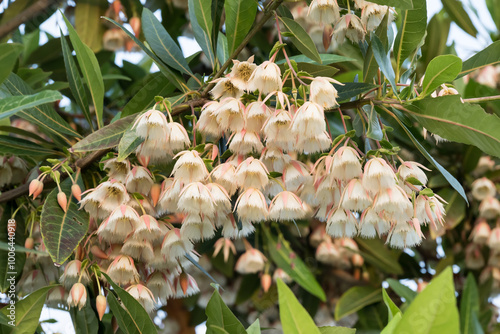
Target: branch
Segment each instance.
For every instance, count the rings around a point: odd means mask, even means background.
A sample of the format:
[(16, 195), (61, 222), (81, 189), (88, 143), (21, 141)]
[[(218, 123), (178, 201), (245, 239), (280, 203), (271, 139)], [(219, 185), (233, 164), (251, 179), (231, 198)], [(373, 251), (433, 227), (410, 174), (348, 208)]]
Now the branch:
[[(225, 70), (229, 67), (233, 59), (236, 59), (239, 54), (249, 42), (257, 32), (261, 30), (265, 23), (273, 16), (274, 12), (278, 7), (285, 0), (274, 0), (268, 7), (264, 12), (264, 16), (260, 20), (247, 35), (242, 42), (237, 48), (230, 56), (228, 59), (222, 66), (212, 79), (213, 80), (217, 79), (223, 75)], [(214, 85), (215, 84), (211, 83), (202, 91), (202, 97), (206, 97)]]
[(0, 39), (1, 39), (8, 35), (22, 24), (32, 19), (43, 12), (53, 4), (57, 3), (57, 0), (40, 0), (35, 3), (4, 24), (0, 26)]

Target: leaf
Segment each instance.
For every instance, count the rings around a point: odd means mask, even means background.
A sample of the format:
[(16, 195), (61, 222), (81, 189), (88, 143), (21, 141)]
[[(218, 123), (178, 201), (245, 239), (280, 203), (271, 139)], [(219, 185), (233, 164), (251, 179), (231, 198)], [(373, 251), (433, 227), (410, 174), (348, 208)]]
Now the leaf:
[(90, 300), (88, 300), (84, 307), (80, 311), (73, 307), (70, 311), (73, 320), (73, 324), (75, 329), (75, 334), (97, 334), (99, 329), (99, 322), (95, 312), (92, 308)]
[(7, 97), (0, 99), (0, 119), (4, 119), (16, 114), (20, 111), (34, 107), (44, 104), (57, 101), (62, 99), (62, 95), (56, 91), (49, 91), (44, 91), (31, 95), (23, 95)]
[(337, 89), (338, 94), (337, 102), (347, 101), (354, 97), (367, 92), (377, 87), (376, 85), (365, 83), (347, 82), (342, 85), (336, 84), (334, 82), (333, 86)]
[(397, 88), (395, 80), (395, 75), (390, 58), (390, 54), (388, 53), (380, 39), (376, 35), (372, 34), (371, 43), (373, 54), (381, 70), (384, 75), (389, 81), (393, 89), (393, 93), (397, 95)]
[(319, 334), (320, 332), (309, 314), (296, 298), (295, 296), (288, 286), (279, 278), (277, 282), (279, 298), (279, 306), (280, 318), (283, 332), (289, 334)]
[(373, 105), (366, 105), (362, 107), (362, 108), (368, 117), (368, 127), (366, 132), (366, 136), (369, 138), (379, 141), (383, 139), (383, 134), (378, 117), (378, 115)]
[(395, 331), (396, 326), (398, 325), (402, 318), (402, 314), (403, 313), (399, 312), (392, 318), (386, 327), (382, 330), (381, 334), (398, 334)]
[(120, 303), (112, 292), (108, 293), (107, 298), (110, 310), (116, 318), (121, 331), (127, 334), (152, 334), (157, 333), (156, 327), (149, 316), (146, 311), (140, 303), (126, 291), (113, 282), (107, 274), (103, 273), (102, 274), (106, 279), (113, 289), (112, 291), (120, 298), (121, 304)]
[(142, 26), (145, 37), (152, 49), (161, 60), (166, 64), (186, 74), (193, 76), (193, 74), (181, 50), (160, 22), (149, 9), (144, 8), (142, 12)]
[(453, 81), (460, 72), (462, 68), (462, 60), (458, 57), (454, 55), (442, 55), (431, 60), (427, 67), (423, 83), (423, 89), (422, 93), (419, 97), (424, 97), (430, 94), (438, 88), (442, 84), (448, 82)]
[(464, 286), (460, 303), (460, 326), (463, 334), (473, 334), (471, 333), (480, 334), (484, 332), (478, 320), (480, 308), (479, 301), (479, 295), (478, 288), (473, 275), (470, 271), (469, 273)]
[[(45, 252), (26, 248), (18, 244), (17, 244), (13, 246), (15, 247), (14, 252), (19, 253), (30, 253), (42, 255), (47, 255), (47, 253)], [(10, 247), (8, 243), (3, 241), (0, 241), (0, 250), (9, 251), (10, 249)]]
[(259, 319), (257, 318), (246, 330), (247, 334), (261, 334), (260, 323)]
[(19, 56), (23, 50), (23, 45), (14, 43), (4, 43), (0, 45), (0, 64), (3, 64), (0, 67), (0, 85), (7, 78), (13, 69), (17, 61)]
[(135, 119), (136, 115), (131, 115), (120, 119), (110, 124), (91, 134), (83, 139), (72, 147), (73, 152), (83, 152), (99, 150), (112, 148), (118, 145), (123, 135), (130, 125)]
[(98, 128), (103, 127), (103, 114), (104, 92), (104, 85), (99, 64), (95, 55), (91, 49), (81, 41), (77, 33), (71, 24), (64, 15), (63, 15), (69, 34), (70, 39), (77, 56), (78, 63), (82, 72), (84, 80), (89, 90), (95, 110)]
[(442, 0), (443, 8), (454, 22), (461, 28), (471, 36), (476, 37), (478, 32), (466, 11), (463, 6), (461, 1), (455, 0)]
[(355, 334), (357, 329), (344, 327), (337, 326), (324, 326), (322, 327), (318, 327), (319, 330), (321, 334)]
[(459, 314), (456, 306), (455, 291), (451, 267), (449, 267), (442, 273), (433, 279), (429, 284), (415, 299), (406, 310), (402, 318), (397, 325), (394, 332), (399, 333), (410, 332), (414, 334), (431, 334), (454, 333), (460, 333), (459, 320)]
[(314, 43), (309, 35), (300, 24), (291, 19), (284, 17), (279, 17), (279, 20), (283, 23), (285, 30), (293, 34), (293, 37), (289, 37), (292, 42), (297, 48), (300, 52), (309, 58), (321, 64), (322, 62), (321, 58)]
[[(52, 137), (62, 138), (67, 140), (65, 135), (69, 135), (74, 137), (81, 138), (81, 135), (69, 126), (69, 125), (54, 109), (47, 105), (39, 105), (18, 112), (16, 115), (38, 126)], [(30, 87), (20, 78), (16, 74), (11, 73), (8, 78), (4, 81), (4, 85), (13, 96), (31, 95), (35, 94), (34, 90)]]
[[(15, 302), (15, 327), (3, 326), (2, 330), (2, 334), (34, 334), (39, 324), (39, 318), (47, 296), (47, 293), (55, 286), (53, 285), (49, 286), (43, 287), (33, 292), (23, 299)], [(4, 315), (9, 315), (8, 307), (5, 307), (0, 310)]]
[(290, 277), (307, 291), (314, 295), (323, 301), (327, 300), (326, 299), (325, 293), (313, 274), (300, 258), (296, 256), (291, 256), (291, 254), (296, 255), (290, 247), (288, 241), (281, 238), (278, 243), (278, 241), (268, 228), (264, 228), (271, 258), (276, 265), (287, 273)]
[(226, 35), (228, 43), (229, 54), (232, 54), (247, 35), (254, 22), (257, 11), (257, 1), (239, 0), (226, 0), (224, 5), (226, 17), (225, 23), (226, 27)]
[(388, 295), (386, 291), (386, 289), (382, 289), (383, 299), (384, 302), (387, 307), (388, 311), (388, 322), (390, 322), (397, 314), (401, 313), (401, 312), (394, 302), (392, 300)]
[(462, 77), (476, 70), (489, 65), (494, 65), (500, 63), (500, 41), (496, 41), (483, 50), (477, 53), (468, 59), (463, 63), (462, 71), (460, 73), (457, 77), (457, 79)]
[(11, 155), (33, 157), (38, 157), (38, 158), (46, 156), (57, 155), (55, 154), (65, 155), (61, 153), (41, 146), (41, 145), (22, 138), (17, 138), (10, 136), (0, 135), (0, 154), (5, 155)]
[(188, 7), (189, 17), (195, 38), (211, 64), (212, 68), (215, 68), (215, 57), (213, 49), (213, 43), (211, 35), (213, 25), (211, 13), (211, 0), (188, 0)]
[[(93, 130), (92, 120), (89, 109), (88, 101), (85, 89), (78, 69), (72, 55), (65, 37), (61, 37), (61, 43), (64, 60), (68, 82), (72, 93), (75, 100), (80, 108), (88, 123)], [(60, 36), (63, 36), (62, 32)]]
[[(294, 61), (298, 63), (308, 63), (318, 65), (329, 65), (334, 63), (345, 62), (353, 62), (357, 60), (354, 58), (339, 55), (327, 54), (320, 54), (321, 62), (318, 62), (306, 56), (307, 55), (300, 55), (290, 56), (289, 59)], [(286, 63), (286, 59), (283, 59), (275, 62), (279, 65)]]
[(340, 298), (337, 303), (335, 307), (335, 320), (337, 321), (346, 316), (356, 312), (361, 309), (368, 305), (378, 302), (382, 300), (382, 296), (381, 289), (377, 289), (372, 287), (364, 286), (356, 286), (346, 291)]
[(97, 52), (101, 50), (104, 30), (99, 17), (106, 11), (108, 5), (106, 0), (86, 0), (77, 2), (74, 10), (75, 28), (82, 42), (88, 46), (93, 52)]
[(401, 18), (401, 25), (398, 29), (398, 33), (396, 37), (394, 48), (394, 53), (396, 60), (396, 64), (398, 71), (401, 67), (405, 59), (415, 52), (424, 39), (426, 33), (427, 19), (426, 0), (413, 0), (413, 9), (403, 11)]
[(384, 242), (379, 239), (367, 239), (357, 238), (355, 239), (360, 248), (359, 252), (365, 260), (383, 271), (387, 273), (398, 274), (402, 274), (403, 270), (400, 264), (398, 263), (399, 253), (397, 253), (393, 250), (389, 250), (385, 244), (384, 246)]
[(217, 290), (215, 290), (212, 295), (208, 303), (205, 311), (208, 319), (206, 323), (207, 329), (207, 334), (214, 333), (213, 326), (219, 327), (224, 330), (228, 333), (235, 334), (242, 334), (247, 332), (241, 323), (231, 311), (225, 304)]
[(45, 246), (53, 261), (57, 264), (61, 264), (66, 261), (80, 242), (85, 236), (87, 232), (89, 224), (89, 218), (86, 212), (79, 209), (76, 199), (74, 201), (71, 190), (72, 182), (69, 178), (60, 183), (61, 190), (66, 194), (68, 204), (67, 212), (64, 212), (58, 203), (57, 199), (57, 195), (59, 191), (57, 187), (50, 192), (43, 206), (41, 215), (40, 224), (41, 232)]
[(401, 297), (405, 299), (405, 301), (409, 304), (414, 300), (418, 293), (414, 291), (408, 287), (404, 285), (397, 280), (389, 278), (386, 281), (394, 292)]
[(144, 142), (144, 138), (137, 136), (135, 129), (131, 129), (131, 125), (125, 132), (119, 142), (118, 147), (118, 161), (122, 161), (127, 158), (130, 154), (134, 152), (137, 147)]
[[(364, 57), (363, 72), (363, 81), (367, 83), (372, 82), (374, 77), (378, 71), (378, 65), (375, 59), (372, 48), (372, 43), (371, 40), (366, 52), (366, 56)], [(381, 23), (375, 31), (375, 35), (379, 37), (380, 40), (384, 46), (384, 49), (389, 50), (388, 32), (389, 18), (391, 14), (390, 11), (387, 11)]]
[(220, 63), (222, 64), (226, 62), (229, 57), (228, 42), (226, 37), (223, 33), (219, 32), (218, 40), (217, 45), (217, 57)]
[(415, 5), (416, 0), (373, 0), (370, 2), (376, 3), (382, 5), (386, 5), (391, 7), (395, 7), (403, 9), (413, 9)]
[[(430, 163), (445, 177), (448, 182), (465, 200), (468, 204), (467, 196), (463, 187), (457, 179), (452, 175), (433, 158), (422, 145), (414, 136), (411, 132), (403, 123), (400, 119), (395, 116), (394, 117), (400, 126), (401, 126), (415, 146)], [(421, 100), (423, 101), (427, 99)]]

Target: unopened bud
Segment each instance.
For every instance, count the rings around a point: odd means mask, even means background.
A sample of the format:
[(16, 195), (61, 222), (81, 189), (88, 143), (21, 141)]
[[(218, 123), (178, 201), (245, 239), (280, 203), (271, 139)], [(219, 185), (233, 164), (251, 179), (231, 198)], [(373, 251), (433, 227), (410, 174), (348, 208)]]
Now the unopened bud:
[(359, 267), (363, 266), (364, 262), (364, 261), (363, 257), (359, 254), (355, 253), (354, 255), (353, 253), (352, 260), (351, 258), (353, 264), (355, 267)]
[(65, 212), (67, 212), (67, 198), (65, 193), (61, 191), (57, 194), (57, 200), (60, 206), (63, 210)]
[(161, 185), (159, 184), (153, 184), (151, 188), (150, 193), (153, 204), (153, 206), (156, 206), (158, 202), (160, 196), (161, 190)]
[(72, 194), (79, 202), (81, 199), (81, 194), (82, 192), (80, 186), (77, 184), (73, 184), (71, 188)]
[(141, 22), (140, 18), (136, 17), (133, 17), (129, 19), (129, 23), (131, 26), (134, 33), (136, 37), (139, 37), (141, 26)]
[(34, 247), (34, 239), (32, 237), (28, 237), (25, 241), (25, 248), (29, 249), (33, 249)]
[(261, 278), (261, 284), (262, 288), (266, 294), (268, 292), (270, 287), (272, 283), (272, 280), (271, 275), (267, 274), (263, 274)]
[(98, 295), (96, 298), (96, 308), (99, 316), (99, 320), (102, 321), (102, 318), (106, 310), (107, 304), (106, 298), (102, 295)]
[(70, 295), (68, 299), (68, 302), (69, 306), (73, 307), (77, 307), (77, 305), (80, 310), (85, 304), (87, 299), (87, 292), (85, 286), (81, 283), (75, 283), (72, 287), (70, 291)]
[(33, 199), (35, 199), (40, 195), (43, 190), (43, 182), (42, 182), (37, 179), (35, 179), (31, 181), (29, 187), (29, 196), (33, 195)]
[(109, 257), (107, 254), (96, 245), (93, 245), (90, 249), (91, 253), (95, 256), (100, 259), (108, 259)]
[(183, 271), (179, 277), (180, 282), (180, 286), (184, 294), (186, 294), (188, 287), (188, 275), (184, 272)]

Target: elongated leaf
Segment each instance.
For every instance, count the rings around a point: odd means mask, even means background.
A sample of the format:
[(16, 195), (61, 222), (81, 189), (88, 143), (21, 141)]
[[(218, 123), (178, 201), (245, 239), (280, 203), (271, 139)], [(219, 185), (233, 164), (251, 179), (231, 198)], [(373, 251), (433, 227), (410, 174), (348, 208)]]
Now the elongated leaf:
[(397, 89), (394, 70), (390, 59), (390, 55), (377, 35), (373, 34), (371, 38), (371, 45), (374, 56), (381, 70), (384, 75), (389, 81), (393, 89), (394, 94), (397, 95)]
[(496, 41), (483, 50), (477, 53), (473, 56), (466, 60), (463, 64), (462, 70), (456, 79), (463, 77), (463, 76), (488, 65), (494, 65), (500, 63), (500, 41)]
[(138, 137), (134, 128), (132, 130), (130, 126), (125, 132), (122, 137), (119, 143), (118, 148), (118, 161), (122, 161), (127, 158), (130, 154), (134, 152), (139, 145), (144, 142), (144, 138)]
[(276, 265), (282, 269), (296, 282), (303, 287), (303, 288), (323, 301), (327, 300), (326, 299), (325, 293), (316, 279), (309, 269), (300, 258), (290, 255), (295, 254), (291, 249), (288, 242), (282, 239), (278, 241), (275, 236), (271, 234), (269, 228), (264, 228), (271, 258)]
[(473, 274), (469, 272), (464, 287), (460, 304), (460, 326), (463, 334), (480, 334), (484, 332), (478, 320), (480, 308), (479, 301), (479, 294), (477, 285), (474, 278)]
[[(81, 138), (80, 134), (70, 127), (68, 123), (51, 107), (47, 105), (39, 105), (31, 108), (27, 108), (17, 113), (16, 115), (40, 127), (40, 129), (53, 138), (62, 138), (66, 139), (65, 135), (69, 135), (73, 137)], [(30, 87), (20, 78), (12, 72), (7, 79), (5, 79), (4, 84), (8, 91), (14, 96), (31, 95), (35, 94), (35, 91)]]
[(85, 306), (80, 310), (75, 309), (77, 308), (73, 308), (69, 311), (72, 317), (75, 330), (75, 334), (97, 334), (99, 329), (99, 322), (97, 318), (96, 314), (92, 308), (91, 304), (88, 300)]
[(142, 23), (143, 31), (147, 41), (153, 50), (164, 63), (186, 74), (193, 75), (193, 74), (179, 47), (175, 42), (167, 31), (160, 22), (149, 9), (144, 8), (142, 12)]
[(292, 291), (288, 287), (280, 278), (277, 282), (278, 287), (280, 316), (283, 332), (289, 334), (320, 334), (319, 330), (316, 326), (313, 320), (306, 310), (296, 298)]
[[(153, 334), (157, 333), (156, 327), (147, 313), (140, 303), (127, 292), (112, 281), (109, 276), (104, 273), (102, 274), (106, 279), (113, 289), (107, 296), (107, 300), (111, 311), (116, 318), (121, 331), (127, 334)], [(114, 291), (120, 299), (121, 304), (113, 293)]]
[(335, 307), (335, 318), (337, 321), (342, 318), (348, 315), (356, 312), (366, 306), (380, 301), (382, 300), (382, 294), (381, 289), (378, 289), (370, 287), (361, 287), (357, 286), (350, 289), (343, 294), (337, 303)]
[(478, 36), (477, 35), (477, 30), (474, 25), (464, 8), (461, 1), (455, 0), (442, 0), (443, 7), (453, 21), (461, 28), (466, 32), (474, 37)]
[(226, 23), (226, 36), (228, 41), (229, 55), (236, 49), (246, 36), (254, 22), (257, 11), (257, 1), (239, 0), (226, 0), (224, 5), (226, 18), (225, 25)]
[(130, 115), (114, 122), (91, 134), (83, 139), (72, 147), (74, 152), (83, 152), (92, 151), (111, 148), (116, 147), (119, 143), (122, 137), (125, 132), (129, 127), (134, 120), (137, 115)]
[(195, 38), (208, 59), (213, 69), (215, 66), (215, 57), (213, 49), (212, 30), (213, 25), (211, 11), (211, 0), (188, 0), (189, 17), (193, 30)]
[(403, 298), (404, 298), (407, 303), (411, 303), (415, 298), (417, 296), (417, 292), (414, 291), (408, 287), (404, 285), (397, 280), (388, 278), (387, 282), (393, 291), (398, 295)]
[(429, 284), (415, 299), (406, 310), (402, 318), (397, 325), (394, 333), (401, 333), (410, 332), (414, 334), (429, 334), (458, 333), (460, 332), (458, 311), (456, 306), (455, 291), (451, 267), (449, 267), (442, 273), (433, 279)]
[(357, 329), (344, 327), (337, 326), (324, 326), (322, 327), (318, 327), (319, 330), (321, 334), (355, 334)]
[[(31, 334), (35, 332), (39, 324), (40, 315), (48, 293), (54, 286), (47, 286), (37, 290), (15, 304), (15, 327), (3, 326), (2, 331), (3, 334)], [(10, 311), (7, 307), (1, 308), (1, 313), (8, 316)]]
[(19, 56), (23, 50), (23, 45), (19, 44), (11, 43), (0, 44), (0, 64), (2, 64), (0, 67), (0, 84), (7, 78), (13, 69)]
[(75, 29), (82, 42), (88, 46), (93, 52), (97, 52), (101, 50), (104, 30), (100, 20), (101, 15), (105, 12), (108, 7), (108, 4), (106, 0), (86, 0), (82, 1), (77, 1), (75, 9)]
[(223, 35), (220, 31), (222, 14), (224, 10), (225, 0), (212, 0), (211, 14), (212, 22), (212, 30), (213, 50), (214, 48), (215, 50), (218, 45), (218, 40), (221, 35)]
[(48, 156), (56, 154), (60, 154), (64, 156), (64, 154), (41, 146), (38, 144), (22, 138), (17, 138), (9, 136), (0, 135), (0, 154), (5, 155), (10, 155), (34, 157), (38, 157)]
[(337, 84), (333, 84), (337, 91), (338, 95), (337, 101), (340, 102), (349, 100), (357, 95), (365, 93), (372, 89), (377, 87), (376, 85), (365, 83), (347, 82), (342, 85)]
[(67, 212), (64, 212), (58, 203), (57, 199), (57, 195), (59, 191), (57, 187), (52, 190), (45, 201), (42, 210), (40, 228), (44, 243), (48, 252), (53, 260), (57, 264), (61, 264), (65, 262), (84, 237), (87, 232), (89, 224), (89, 219), (88, 214), (84, 211), (79, 209), (76, 199), (73, 198), (71, 190), (72, 180), (68, 178), (60, 184), (62, 190), (66, 195), (68, 204)]
[[(370, 40), (366, 54), (364, 58), (363, 71), (363, 80), (365, 83), (369, 83), (373, 82), (373, 77), (377, 74), (378, 70), (378, 65), (373, 53), (372, 47), (372, 43)], [(391, 14), (388, 10), (381, 23), (375, 31), (375, 35), (377, 35), (384, 46), (384, 49), (388, 50), (389, 48), (388, 35), (387, 31), (388, 31), (389, 18)]]
[(356, 241), (360, 247), (360, 253), (366, 261), (370, 263), (383, 271), (387, 273), (402, 274), (403, 270), (400, 264), (398, 263), (399, 253), (393, 250), (389, 250), (380, 239), (368, 239), (356, 238)]
[(428, 23), (427, 32), (424, 45), (422, 47), (422, 56), (421, 60), (424, 67), (428, 65), (431, 60), (440, 55), (447, 53), (446, 50), (447, 46), (446, 44), (450, 30), (451, 20), (445, 13), (441, 11), (433, 16)]
[[(353, 62), (357, 59), (339, 55), (327, 54), (320, 54), (321, 62), (317, 62), (311, 59), (305, 55), (290, 56), (289, 59), (297, 62), (298, 63), (309, 63), (317, 65), (329, 65), (334, 63), (345, 62)], [(285, 58), (276, 62), (277, 65), (286, 63)]]
[(397, 334), (397, 332), (395, 332), (395, 329), (401, 320), (402, 318), (402, 313), (400, 312), (401, 313), (397, 313), (388, 324), (382, 331), (381, 334)]
[(413, 9), (415, 5), (416, 0), (373, 0), (370, 2), (376, 3), (381, 5), (385, 5), (393, 7), (395, 7), (403, 9)]
[(57, 101), (62, 99), (62, 95), (56, 91), (44, 91), (31, 95), (22, 95), (16, 96), (6, 97), (0, 100), (0, 119), (4, 119), (16, 114), (20, 111), (38, 106), (44, 104)]
[[(30, 253), (42, 255), (47, 255), (47, 253), (45, 252), (26, 248), (18, 244), (17, 244), (15, 245), (14, 246), (14, 252), (19, 253)], [(12, 249), (11, 248), (7, 242), (1, 241), (0, 242), (0, 250), (8, 251)]]
[(219, 33), (217, 45), (217, 57), (220, 63), (222, 64), (226, 62), (229, 57), (228, 42), (226, 36), (220, 32)]
[(247, 333), (247, 332), (242, 324), (225, 304), (217, 290), (215, 290), (212, 295), (208, 303), (206, 308), (207, 322), (206, 324), (207, 328), (207, 334), (213, 333), (217, 333), (217, 331), (214, 331), (214, 327), (219, 328), (224, 330), (228, 333), (241, 334)]
[(285, 30), (294, 35), (293, 37), (289, 37), (292, 42), (297, 48), (300, 52), (309, 58), (321, 64), (322, 62), (321, 58), (314, 43), (309, 35), (302, 26), (293, 20), (285, 17), (279, 17), (279, 20), (283, 23)]
[(247, 333), (248, 334), (261, 334), (260, 323), (259, 319), (257, 319), (246, 329)]
[[(91, 115), (90, 114), (87, 96), (81, 77), (80, 73), (73, 58), (72, 54), (65, 37), (61, 37), (61, 43), (64, 60), (68, 82), (72, 93), (74, 98), (77, 103), (90, 126), (93, 128)], [(63, 36), (62, 32), (60, 36)]]
[(416, 50), (422, 42), (425, 36), (427, 23), (427, 17), (426, 0), (413, 0), (413, 9), (403, 11), (401, 21), (401, 26), (398, 27), (398, 32), (394, 47), (394, 53), (396, 60), (397, 69), (401, 68), (403, 61), (416, 51)]
[(383, 139), (383, 134), (378, 117), (378, 115), (374, 107), (370, 105), (366, 105), (362, 108), (368, 117), (368, 122), (366, 135), (367, 137), (375, 140), (379, 140), (379, 141)]
[(442, 84), (448, 82), (453, 81), (460, 72), (462, 68), (462, 60), (458, 57), (454, 55), (442, 55), (433, 59), (428, 65), (426, 70), (424, 79), (423, 84), (423, 90), (420, 96), (424, 97), (430, 94)]
[(382, 289), (383, 299), (384, 302), (387, 307), (388, 311), (388, 321), (390, 322), (397, 314), (401, 313), (401, 312), (394, 302), (392, 300), (388, 295), (385, 289)]

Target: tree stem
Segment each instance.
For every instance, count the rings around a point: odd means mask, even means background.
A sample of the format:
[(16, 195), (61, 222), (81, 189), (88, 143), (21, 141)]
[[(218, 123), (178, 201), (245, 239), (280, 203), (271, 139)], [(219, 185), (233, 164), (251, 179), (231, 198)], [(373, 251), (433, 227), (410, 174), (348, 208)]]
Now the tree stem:
[(471, 103), (481, 103), (491, 101), (500, 100), (500, 95), (494, 95), (496, 96), (491, 96), (481, 97), (475, 98), (463, 99), (464, 102)]

